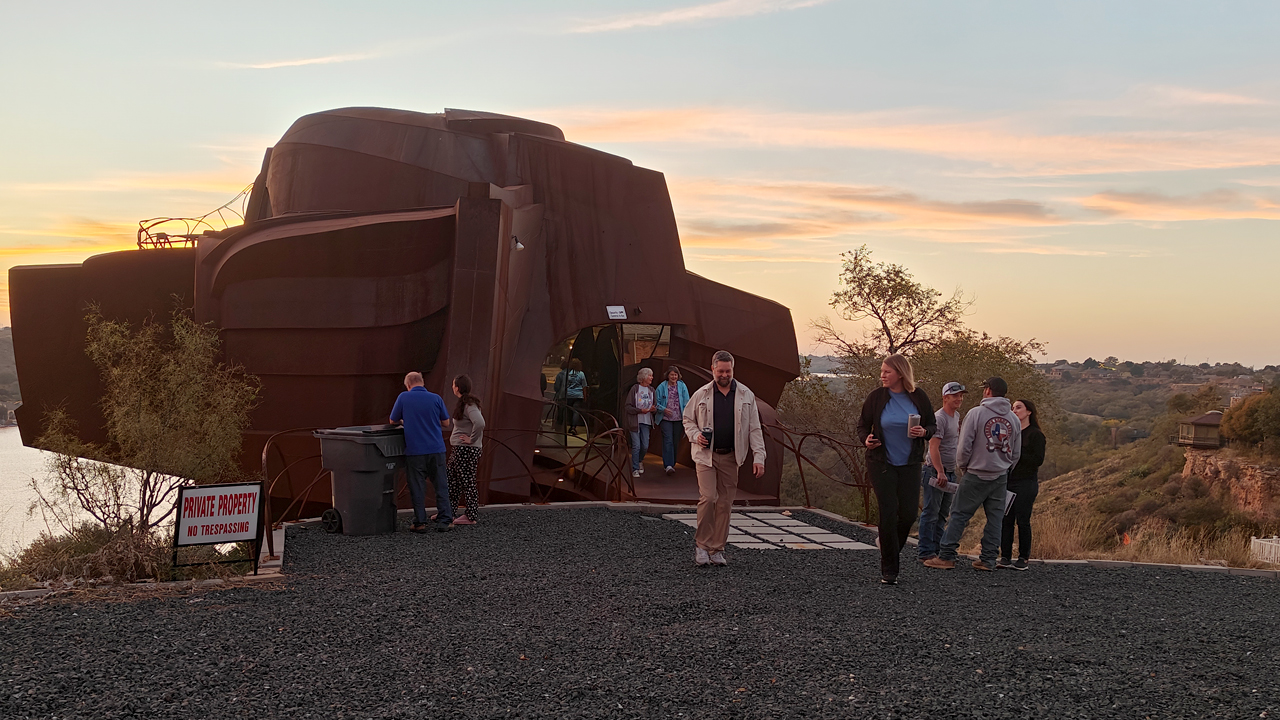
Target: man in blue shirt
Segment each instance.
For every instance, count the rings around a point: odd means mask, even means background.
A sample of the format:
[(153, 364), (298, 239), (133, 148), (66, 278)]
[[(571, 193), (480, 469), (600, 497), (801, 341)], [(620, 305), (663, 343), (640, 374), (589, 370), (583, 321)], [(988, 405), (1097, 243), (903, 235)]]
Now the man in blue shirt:
[(441, 532), (450, 530), (453, 519), (446, 474), (446, 451), (442, 433), (450, 428), (450, 416), (441, 397), (425, 388), (422, 374), (410, 371), (403, 382), (407, 390), (397, 397), (389, 418), (393, 424), (403, 424), (405, 433), (407, 476), (416, 518), (411, 528), (412, 532), (427, 532), (427, 522), (425, 509), (426, 477), (430, 477), (436, 491), (436, 504), (435, 529)]

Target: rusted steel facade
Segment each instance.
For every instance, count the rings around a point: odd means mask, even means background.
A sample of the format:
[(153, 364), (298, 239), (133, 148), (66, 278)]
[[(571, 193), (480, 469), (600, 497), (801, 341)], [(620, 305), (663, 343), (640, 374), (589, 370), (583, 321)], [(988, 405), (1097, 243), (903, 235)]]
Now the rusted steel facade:
[[(168, 311), (174, 294), (190, 301), (198, 319), (220, 327), (226, 357), (263, 380), (263, 397), (245, 441), (244, 466), (257, 472), (266, 439), (286, 429), (384, 423), (405, 372), (420, 369), (431, 389), (449, 398), (454, 375), (471, 375), (493, 433), (514, 453), (490, 453), (485, 464), (488, 502), (528, 500), (532, 483), (517, 456), (533, 459), (547, 401), (543, 370), (549, 349), (577, 337), (575, 355), (588, 353), (591, 342), (615, 347), (596, 407), (617, 414), (623, 390), (642, 364), (661, 375), (672, 363), (683, 368), (692, 392), (715, 349), (727, 349), (738, 357), (737, 376), (757, 392), (768, 420), (786, 382), (798, 375), (797, 341), (787, 307), (686, 271), (664, 176), (613, 155), (567, 142), (553, 126), (519, 118), (454, 110), (433, 114), (356, 107), (304, 116), (268, 152), (251, 194), (245, 225), (200, 237), (195, 248), (148, 249), (98, 255), (78, 265), (16, 267), (9, 273), (14, 341), (25, 404), (18, 414), (25, 444), (34, 445), (45, 408), (60, 405), (71, 412), (88, 438), (100, 435), (98, 375), (83, 353), (85, 306), (97, 302), (106, 315), (135, 321)], [(296, 496), (317, 470), (299, 461), (318, 452), (308, 432), (276, 438), (267, 462), (275, 473), (293, 465), (274, 492), (277, 501)], [(625, 322), (666, 327), (664, 356), (624, 359), (616, 349)], [(777, 499), (781, 462), (770, 462), (764, 480), (743, 475), (742, 490), (760, 497)], [(324, 505), (327, 487), (314, 489), (314, 505)], [(609, 306), (625, 310), (626, 320), (610, 317)]]

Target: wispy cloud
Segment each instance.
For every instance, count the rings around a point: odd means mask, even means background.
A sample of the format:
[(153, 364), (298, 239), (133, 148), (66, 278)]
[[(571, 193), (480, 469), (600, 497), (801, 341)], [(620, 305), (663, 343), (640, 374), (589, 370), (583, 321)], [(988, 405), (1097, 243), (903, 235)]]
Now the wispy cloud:
[(152, 173), (132, 172), (88, 178), (49, 182), (23, 182), (0, 184), (0, 190), (13, 194), (116, 193), (153, 191), (212, 193), (233, 196), (254, 180), (258, 170), (255, 165), (246, 165), (212, 173)]
[(1185, 221), (1239, 219), (1280, 219), (1280, 198), (1233, 189), (1223, 188), (1195, 194), (1176, 195), (1155, 191), (1129, 192), (1110, 190), (1096, 193), (1080, 200), (1081, 205), (1087, 209), (1113, 218), (1152, 221)]
[(104, 221), (87, 218), (64, 218), (48, 226), (31, 228), (6, 227), (0, 230), (0, 238), (7, 236), (22, 238), (54, 238), (64, 241), (60, 243), (45, 244), (38, 242), (21, 245), (9, 245), (0, 240), (0, 255), (11, 256), (84, 252), (107, 248), (116, 249), (136, 246), (137, 222)]
[(262, 70), (317, 65), (323, 65), (352, 62), (367, 60), (381, 57), (384, 53), (374, 52), (351, 53), (328, 55), (315, 57), (253, 63), (221, 62), (217, 63), (218, 66), (236, 69), (247, 69)]
[(1199, 105), (1267, 105), (1273, 103), (1260, 98), (1232, 93), (1205, 91), (1192, 88), (1166, 85), (1153, 85), (1142, 88), (1155, 98), (1170, 104)]
[(1042, 203), (1019, 199), (958, 201), (930, 198), (900, 189), (811, 182), (780, 183), (694, 179), (671, 181), (671, 190), (684, 245), (691, 247), (712, 248), (769, 248), (800, 240), (814, 240), (852, 235), (869, 231), (970, 230), (1052, 226), (1065, 222), (1052, 208)]
[(1280, 163), (1280, 130), (1246, 128), (1203, 130), (1161, 130), (1065, 133), (1038, 131), (1032, 122), (1016, 118), (945, 120), (943, 111), (915, 108), (873, 113), (806, 113), (764, 112), (747, 109), (684, 108), (631, 111), (604, 111), (585, 109), (544, 110), (538, 114), (562, 128), (570, 140), (588, 144), (682, 144), (708, 148), (811, 148), (888, 150), (969, 162), (991, 174), (1033, 176), (1100, 174), (1259, 166)]
[(654, 12), (628, 14), (609, 18), (582, 22), (570, 30), (575, 33), (589, 33), (608, 32), (702, 22), (750, 16), (811, 7), (826, 3), (831, 0), (719, 0), (721, 1)]
[(756, 263), (786, 263), (839, 264), (842, 260), (836, 255), (824, 256), (754, 254), (732, 253), (728, 254), (695, 253), (688, 255), (689, 259), (713, 262)]

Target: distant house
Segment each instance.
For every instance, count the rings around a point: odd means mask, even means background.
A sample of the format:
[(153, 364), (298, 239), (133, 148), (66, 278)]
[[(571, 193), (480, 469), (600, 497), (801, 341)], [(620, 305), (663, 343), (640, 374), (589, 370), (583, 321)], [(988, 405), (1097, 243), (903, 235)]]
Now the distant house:
[(1222, 447), (1224, 443), (1220, 434), (1220, 426), (1223, 415), (1222, 411), (1211, 411), (1202, 415), (1184, 420), (1179, 423), (1179, 432), (1174, 443), (1180, 446), (1204, 449), (1214, 449)]

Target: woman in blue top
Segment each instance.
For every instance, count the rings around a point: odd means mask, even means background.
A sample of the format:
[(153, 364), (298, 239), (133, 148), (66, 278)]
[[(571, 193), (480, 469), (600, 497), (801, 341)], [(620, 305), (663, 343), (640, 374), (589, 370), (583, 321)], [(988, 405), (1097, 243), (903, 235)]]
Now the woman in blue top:
[(666, 380), (659, 385), (656, 392), (656, 415), (660, 420), (663, 439), (663, 458), (666, 475), (675, 473), (676, 455), (678, 438), (683, 436), (683, 411), (690, 398), (686, 385), (681, 379), (681, 371), (673, 365), (668, 371)]
[[(882, 363), (880, 378), (882, 386), (868, 394), (859, 418), (858, 433), (866, 448), (866, 465), (878, 502), (882, 583), (896, 585), (899, 572), (899, 556), (917, 516), (922, 465), (928, 440), (936, 432), (936, 417), (927, 394), (915, 385), (912, 365), (903, 355), (891, 354)], [(917, 416), (913, 425), (911, 415)]]
[(581, 359), (573, 358), (568, 361), (567, 368), (558, 373), (555, 383), (556, 398), (564, 400), (566, 407), (568, 431), (576, 435), (579, 418), (581, 414), (578, 408), (584, 404), (586, 384), (586, 377)]

